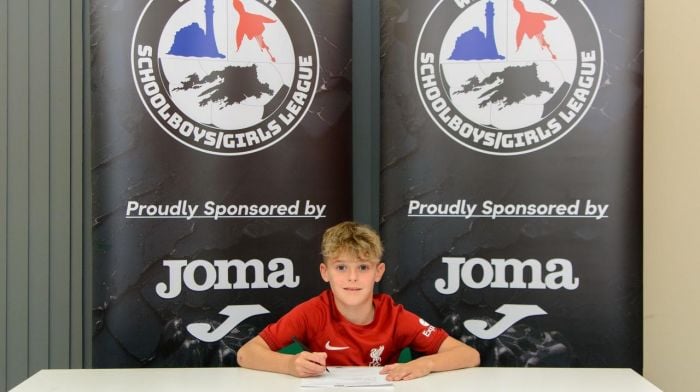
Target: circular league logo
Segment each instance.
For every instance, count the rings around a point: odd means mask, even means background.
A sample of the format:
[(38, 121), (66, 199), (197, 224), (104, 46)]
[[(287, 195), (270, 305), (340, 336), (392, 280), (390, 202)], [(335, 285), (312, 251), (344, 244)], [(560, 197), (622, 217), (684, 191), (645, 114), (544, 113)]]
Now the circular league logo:
[(133, 77), (142, 102), (152, 117), (165, 132), (178, 141), (196, 150), (215, 155), (242, 155), (262, 150), (281, 140), (297, 126), (310, 107), (318, 81), (318, 51), (313, 32), (304, 14), (293, 0), (151, 0), (145, 7), (136, 26), (132, 41), (131, 60)]
[(573, 129), (589, 109), (599, 87), (602, 73), (603, 51), (599, 31), (590, 12), (581, 0), (441, 0), (433, 9), (422, 27), (415, 53), (415, 76), (420, 97), (431, 118), (448, 136), (465, 147), (491, 155), (518, 155), (538, 150), (556, 142)]

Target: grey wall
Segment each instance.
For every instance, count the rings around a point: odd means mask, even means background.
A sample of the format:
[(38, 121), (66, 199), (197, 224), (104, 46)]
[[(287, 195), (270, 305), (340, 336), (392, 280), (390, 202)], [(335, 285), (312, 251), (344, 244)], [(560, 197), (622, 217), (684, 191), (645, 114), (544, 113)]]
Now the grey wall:
[(0, 0), (0, 390), (9, 389), (40, 369), (78, 367), (83, 365), (83, 262), (82, 239), (83, 183), (82, 26), (82, 2), (78, 0)]

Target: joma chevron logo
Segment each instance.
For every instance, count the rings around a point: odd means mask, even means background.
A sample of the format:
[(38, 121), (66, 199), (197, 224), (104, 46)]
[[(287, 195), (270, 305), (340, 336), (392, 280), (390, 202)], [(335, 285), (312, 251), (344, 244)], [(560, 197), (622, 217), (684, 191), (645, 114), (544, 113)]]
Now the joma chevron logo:
[(495, 312), (505, 315), (499, 321), (489, 328), (487, 322), (480, 320), (468, 320), (463, 323), (464, 327), (470, 332), (479, 338), (488, 340), (493, 339), (501, 335), (509, 328), (519, 321), (527, 317), (548, 314), (543, 309), (536, 305), (520, 305), (506, 304), (499, 307)]
[(211, 325), (207, 323), (192, 323), (187, 326), (188, 332), (198, 339), (205, 342), (213, 342), (221, 339), (243, 321), (248, 318), (257, 315), (269, 313), (267, 309), (260, 305), (229, 305), (218, 313), (229, 317), (217, 328), (210, 331)]

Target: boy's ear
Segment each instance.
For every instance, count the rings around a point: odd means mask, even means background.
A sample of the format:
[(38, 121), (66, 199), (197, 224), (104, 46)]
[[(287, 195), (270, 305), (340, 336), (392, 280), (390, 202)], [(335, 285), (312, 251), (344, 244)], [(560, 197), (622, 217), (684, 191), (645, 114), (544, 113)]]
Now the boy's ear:
[(329, 280), (327, 272), (327, 267), (325, 263), (323, 262), (321, 262), (319, 267), (320, 273), (323, 280), (327, 283), (329, 282)]
[(377, 274), (375, 277), (375, 282), (379, 282), (381, 279), (385, 271), (385, 264), (382, 262), (380, 262), (377, 266)]

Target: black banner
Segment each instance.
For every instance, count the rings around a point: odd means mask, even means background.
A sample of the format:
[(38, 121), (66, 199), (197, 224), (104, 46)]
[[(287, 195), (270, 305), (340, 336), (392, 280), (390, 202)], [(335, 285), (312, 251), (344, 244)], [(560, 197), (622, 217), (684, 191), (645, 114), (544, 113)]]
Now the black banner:
[(312, 0), (145, 0), (122, 2), (91, 0), (92, 177), (93, 203), (93, 367), (234, 366), (236, 350), (269, 323), (325, 287), (318, 274), (321, 235), (326, 227), (351, 217), (351, 1), (342, 0), (324, 1), (324, 5)]
[(614, 1), (590, 0), (446, 0), (442, 1), (384, 0), (382, 6), (382, 115), (381, 230), (386, 246), (387, 273), (381, 286), (407, 307), (481, 351), (483, 366), (544, 366), (629, 367), (642, 371), (642, 249), (641, 244), (642, 170), (643, 2), (639, 0)]

